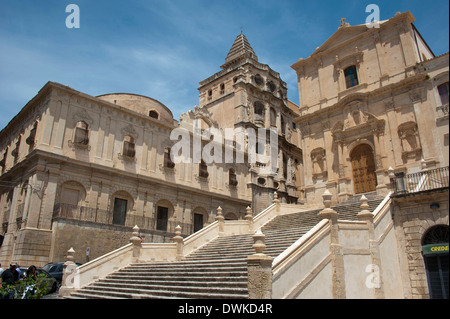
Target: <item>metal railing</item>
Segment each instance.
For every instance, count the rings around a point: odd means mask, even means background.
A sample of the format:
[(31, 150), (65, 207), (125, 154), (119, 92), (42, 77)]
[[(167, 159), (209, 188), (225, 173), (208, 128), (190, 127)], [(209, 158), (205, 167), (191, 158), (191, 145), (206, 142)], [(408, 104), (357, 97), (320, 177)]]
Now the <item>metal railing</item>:
[(423, 171), (421, 172), (409, 174), (406, 175), (402, 173), (396, 174), (396, 177), (394, 179), (395, 190), (395, 194), (402, 194), (415, 193), (449, 187), (449, 166), (441, 168)]
[[(183, 235), (189, 235), (193, 233), (193, 225), (188, 223), (183, 223), (175, 221), (166, 220), (162, 223), (157, 219), (131, 213), (127, 213), (124, 219), (122, 218), (114, 218), (114, 213), (110, 211), (74, 205), (60, 203), (55, 206), (53, 213), (53, 219), (61, 218), (66, 219), (75, 220), (83, 222), (88, 222), (106, 225), (122, 226), (131, 228), (137, 225), (141, 230), (152, 231), (161, 231), (171, 233), (175, 233), (175, 229), (179, 224), (181, 227), (181, 231)], [(165, 226), (163, 230), (161, 226), (163, 224)]]

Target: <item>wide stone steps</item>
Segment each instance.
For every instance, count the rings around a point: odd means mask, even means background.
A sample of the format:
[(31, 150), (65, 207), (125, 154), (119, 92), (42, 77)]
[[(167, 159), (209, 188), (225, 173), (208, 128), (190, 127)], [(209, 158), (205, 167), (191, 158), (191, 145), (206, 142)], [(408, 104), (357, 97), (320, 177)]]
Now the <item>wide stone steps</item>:
[[(102, 298), (106, 299), (135, 298), (225, 298), (229, 299), (248, 298), (247, 280), (247, 265), (246, 260), (248, 256), (254, 254), (252, 233), (219, 237), (193, 252), (182, 261), (172, 262), (159, 262), (140, 264), (133, 264), (109, 275), (72, 294), (69, 298)], [(273, 258), (278, 256), (319, 222), (320, 209), (278, 216), (262, 227), (262, 232), (266, 235), (265, 242), (267, 247), (264, 253)], [(338, 219), (345, 220), (357, 220), (357, 215), (361, 210), (359, 200), (361, 196), (356, 196), (347, 202), (331, 207), (339, 213)], [(369, 201), (369, 210), (373, 211), (383, 199), (373, 194), (367, 194)]]

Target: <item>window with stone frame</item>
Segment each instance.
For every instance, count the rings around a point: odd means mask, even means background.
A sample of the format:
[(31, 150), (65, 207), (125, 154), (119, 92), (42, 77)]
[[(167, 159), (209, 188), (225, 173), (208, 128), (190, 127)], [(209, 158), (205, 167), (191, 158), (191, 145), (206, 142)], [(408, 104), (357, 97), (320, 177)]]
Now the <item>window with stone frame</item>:
[(237, 186), (238, 184), (237, 177), (234, 169), (232, 168), (230, 168), (229, 171), (229, 185), (233, 186)]
[(9, 147), (7, 147), (4, 152), (2, 159), (3, 160), (0, 160), (1, 173), (3, 174), (6, 168), (6, 163), (8, 152)]
[(209, 174), (208, 172), (208, 168), (206, 164), (202, 159), (200, 164), (199, 162), (199, 176), (204, 178), (208, 178)]
[(288, 169), (288, 159), (286, 155), (285, 154), (281, 155), (284, 157), (282, 157), (283, 163), (283, 178), (286, 179), (287, 179)]
[(88, 145), (89, 141), (89, 127), (87, 123), (83, 121), (77, 121), (75, 129), (74, 144), (83, 145)]
[(355, 65), (354, 65), (347, 67), (344, 71), (346, 86), (347, 89), (358, 85), (359, 84), (357, 72), (357, 69)]
[(281, 125), (280, 123), (281, 127), (281, 133), (284, 134), (286, 133), (286, 125), (284, 119), (283, 115), (282, 117), (281, 115)]
[(264, 81), (263, 77), (259, 74), (256, 74), (254, 78), (255, 82), (258, 86), (262, 86), (264, 85)]
[(150, 117), (155, 119), (159, 119), (159, 115), (158, 112), (154, 111), (156, 110), (151, 110), (150, 112), (149, 110), (149, 115)]
[(16, 164), (19, 157), (19, 153), (21, 141), (21, 136), (19, 136), (15, 146), (15, 148), (11, 153), (11, 154), (14, 158), (14, 164)]
[(272, 108), (270, 108), (270, 126), (272, 127), (276, 127), (276, 116), (277, 118), (276, 111)]
[(260, 124), (264, 124), (265, 118), (265, 111), (264, 104), (259, 101), (256, 101), (254, 104), (254, 110), (255, 122), (259, 122)]
[(128, 135), (126, 136), (125, 136), (123, 144), (123, 153), (122, 155), (130, 158), (134, 158), (135, 156), (135, 142), (134, 138)]
[(166, 148), (165, 152), (164, 153), (164, 167), (169, 168), (173, 168), (175, 167), (175, 163), (171, 160), (170, 154), (171, 152), (171, 148)]
[(165, 231), (167, 231), (169, 215), (169, 207), (157, 206), (157, 211), (156, 226), (156, 230)]
[(38, 124), (37, 120), (33, 125), (32, 130), (31, 128), (30, 133), (26, 140), (26, 143), (31, 146), (34, 145), (35, 141), (37, 128)]
[(446, 105), (449, 104), (449, 82), (446, 82), (438, 86), (438, 90), (440, 98), (442, 105)]

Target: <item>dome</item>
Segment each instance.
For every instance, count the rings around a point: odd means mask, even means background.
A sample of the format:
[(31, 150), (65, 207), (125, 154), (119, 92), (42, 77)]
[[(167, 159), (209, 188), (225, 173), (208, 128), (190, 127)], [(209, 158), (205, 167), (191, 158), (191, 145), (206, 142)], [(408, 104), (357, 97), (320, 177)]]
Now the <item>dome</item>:
[(158, 101), (149, 97), (144, 96), (135, 94), (121, 93), (113, 93), (97, 96), (99, 99), (115, 104), (143, 115), (152, 117), (168, 124), (173, 125), (174, 122), (172, 113), (165, 105)]

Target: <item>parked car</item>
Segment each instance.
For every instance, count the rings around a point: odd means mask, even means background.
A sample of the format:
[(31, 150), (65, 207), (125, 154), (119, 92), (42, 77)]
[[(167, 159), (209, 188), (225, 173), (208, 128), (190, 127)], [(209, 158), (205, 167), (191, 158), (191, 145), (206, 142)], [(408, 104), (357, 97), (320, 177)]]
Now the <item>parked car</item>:
[[(51, 262), (53, 263), (49, 263), (42, 267), (42, 268), (55, 278), (57, 280), (58, 284), (61, 284), (62, 281), (63, 267), (64, 262)], [(81, 265), (80, 263), (75, 263), (77, 267)]]
[[(45, 270), (42, 268), (37, 268), (36, 270), (38, 276), (42, 274), (46, 275), (45, 276), (44, 282), (46, 283), (49, 289), (47, 290), (47, 294), (55, 292), (58, 288), (58, 283), (56, 279), (50, 274)], [(19, 280), (22, 280), (28, 268), (26, 267), (20, 267), (20, 275)]]

